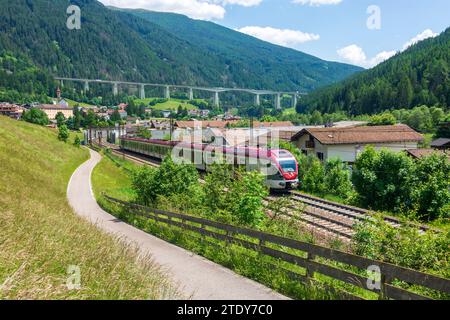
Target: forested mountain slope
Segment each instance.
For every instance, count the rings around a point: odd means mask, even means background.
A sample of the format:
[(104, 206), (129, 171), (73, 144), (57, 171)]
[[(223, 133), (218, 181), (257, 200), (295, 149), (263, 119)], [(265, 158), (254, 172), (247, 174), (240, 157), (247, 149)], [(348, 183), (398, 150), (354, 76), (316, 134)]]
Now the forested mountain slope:
[[(128, 12), (112, 10), (95, 0), (14, 0), (0, 0), (0, 53), (17, 57), (21, 55), (29, 59), (30, 63), (49, 74), (58, 76), (115, 79), (152, 82), (217, 86), (243, 87), (306, 91), (340, 80), (361, 69), (346, 64), (330, 63), (294, 50), (279, 47), (210, 23), (195, 21), (182, 16), (175, 16), (179, 19), (192, 22), (193, 34), (198, 34), (198, 38), (188, 37), (147, 18), (134, 15)], [(81, 9), (81, 30), (69, 30), (66, 26), (67, 17), (66, 10), (69, 4), (78, 5)], [(163, 17), (173, 18), (171, 14), (159, 14)], [(210, 39), (209, 45), (203, 42), (205, 38)], [(13, 74), (15, 70), (6, 70)], [(219, 51), (210, 48), (217, 47)]]
[(389, 109), (409, 108), (420, 105), (439, 105), (445, 107), (450, 106), (450, 27), (436, 38), (428, 39), (421, 42), (398, 54), (375, 68), (359, 73), (340, 83), (315, 91), (300, 102), (297, 108), (299, 112), (318, 110), (324, 112), (347, 111), (351, 114), (375, 113)]
[(199, 47), (205, 52), (219, 58), (230, 74), (227, 79), (236, 85), (262, 89), (267, 88), (275, 88), (281, 90), (290, 90), (309, 91), (328, 84), (341, 80), (362, 69), (358, 67), (340, 63), (325, 61), (299, 51), (271, 44), (241, 33), (207, 21), (195, 20), (179, 14), (154, 12), (143, 10), (120, 10), (142, 18), (161, 27), (176, 36), (187, 41), (191, 44)]

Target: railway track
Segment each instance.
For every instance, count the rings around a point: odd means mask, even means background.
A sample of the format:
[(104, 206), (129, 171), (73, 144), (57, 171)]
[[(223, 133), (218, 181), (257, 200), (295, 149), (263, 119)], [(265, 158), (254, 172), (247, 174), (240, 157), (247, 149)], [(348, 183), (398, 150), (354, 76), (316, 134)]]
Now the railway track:
[[(325, 238), (332, 239), (338, 239), (346, 243), (350, 242), (355, 232), (353, 228), (354, 223), (346, 217), (337, 215), (317, 208), (303, 202), (301, 207), (293, 197), (289, 197), (290, 204), (286, 208), (281, 214), (283, 216), (293, 220), (301, 222), (309, 231), (319, 234)], [(266, 201), (276, 201), (275, 197), (268, 197)]]
[[(301, 203), (306, 205), (303, 215), (300, 219), (308, 220), (306, 222), (326, 230), (328, 232), (344, 238), (351, 239), (354, 234), (354, 225), (359, 222), (374, 219), (373, 214), (369, 211), (364, 209), (341, 204), (304, 194), (294, 191), (290, 191), (290, 198), (295, 203)], [(402, 224), (401, 220), (388, 216), (384, 216), (383, 218), (386, 223), (396, 228), (400, 227)], [(437, 232), (441, 232), (440, 230), (431, 228), (427, 226), (409, 223), (409, 225), (417, 227), (421, 230), (421, 233), (431, 230)]]
[(118, 149), (111, 149), (112, 154), (113, 154), (119, 157), (127, 159), (137, 164), (142, 165), (148, 165), (154, 167), (159, 167), (159, 165), (156, 161), (152, 161), (146, 158), (142, 157), (138, 155), (132, 154), (128, 152), (119, 151)]

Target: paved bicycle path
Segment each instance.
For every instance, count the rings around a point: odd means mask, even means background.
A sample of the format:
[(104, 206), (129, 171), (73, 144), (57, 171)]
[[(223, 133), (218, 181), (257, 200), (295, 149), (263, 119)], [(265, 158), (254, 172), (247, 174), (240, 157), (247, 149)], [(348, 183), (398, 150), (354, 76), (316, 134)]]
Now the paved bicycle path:
[(184, 297), (197, 300), (278, 300), (287, 298), (256, 282), (236, 274), (230, 270), (190, 252), (146, 233), (119, 220), (99, 207), (92, 192), (91, 181), (92, 171), (102, 158), (97, 152), (90, 150), (91, 158), (75, 171), (68, 185), (67, 196), (70, 204), (77, 214), (85, 218), (102, 230), (115, 235), (128, 242), (137, 245), (143, 255), (150, 254), (153, 261), (159, 265), (179, 287)]

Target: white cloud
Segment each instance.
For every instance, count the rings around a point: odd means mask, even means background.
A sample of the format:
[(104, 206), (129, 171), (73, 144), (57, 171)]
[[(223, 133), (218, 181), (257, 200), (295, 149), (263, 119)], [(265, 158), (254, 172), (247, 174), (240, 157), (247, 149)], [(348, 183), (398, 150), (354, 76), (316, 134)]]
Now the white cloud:
[(246, 7), (258, 6), (263, 0), (204, 0), (206, 1), (223, 5), (238, 5)]
[(264, 0), (98, 0), (105, 5), (119, 7), (121, 8), (144, 9), (163, 12), (172, 12), (186, 15), (194, 19), (213, 20), (223, 19), (226, 12), (225, 6), (230, 5), (238, 5), (246, 7), (257, 6)]
[(238, 31), (247, 34), (268, 42), (287, 47), (295, 48), (296, 45), (311, 41), (319, 40), (320, 36), (315, 34), (302, 32), (302, 31), (286, 29), (280, 29), (269, 27), (248, 26), (236, 30)]
[(373, 58), (369, 61), (369, 66), (375, 66), (389, 59), (394, 56), (397, 52), (395, 51), (383, 51), (379, 53)]
[(438, 36), (438, 33), (433, 32), (431, 29), (426, 29), (421, 33), (416, 36), (410, 40), (403, 46), (403, 50), (405, 50), (409, 48), (411, 46), (417, 43), (426, 39)]
[[(363, 49), (357, 45), (353, 44), (337, 51), (338, 55), (345, 61), (353, 64), (368, 68), (373, 67), (385, 61), (394, 56), (398, 52), (394, 51), (383, 51), (379, 53), (374, 57), (370, 59), (368, 59)], [(431, 29), (427, 29), (416, 36), (403, 45), (402, 51), (404, 51), (413, 45), (419, 42), (429, 38), (436, 37), (439, 33), (434, 33)]]
[(388, 59), (395, 55), (397, 51), (385, 51), (378, 53), (374, 58), (368, 59), (366, 54), (362, 48), (354, 44), (338, 50), (337, 52), (340, 57), (347, 62), (360, 66), (368, 68), (375, 66)]
[(303, 5), (315, 6), (330, 5), (336, 5), (342, 2), (344, 0), (293, 0), (292, 3)]
[(346, 61), (347, 61), (353, 64), (361, 66), (365, 65), (367, 61), (367, 57), (365, 53), (362, 48), (354, 44), (349, 46), (348, 46), (338, 50), (337, 52), (340, 57)]

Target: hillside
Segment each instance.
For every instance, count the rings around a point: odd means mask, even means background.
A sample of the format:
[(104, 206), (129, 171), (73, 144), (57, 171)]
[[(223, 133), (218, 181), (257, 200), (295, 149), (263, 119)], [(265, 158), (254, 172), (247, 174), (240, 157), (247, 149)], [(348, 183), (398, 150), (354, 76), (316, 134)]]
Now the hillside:
[[(135, 251), (124, 246), (75, 214), (66, 199), (67, 184), (74, 170), (88, 158), (88, 151), (58, 141), (56, 131), (0, 116), (0, 287), (0, 299), (150, 299), (173, 298), (175, 293), (163, 275), (156, 266), (137, 262)], [(66, 284), (69, 276), (68, 269), (72, 265), (79, 266), (81, 273), (81, 290), (68, 290)]]
[(257, 89), (272, 88), (283, 90), (288, 90), (310, 91), (314, 89), (343, 79), (355, 72), (362, 70), (361, 68), (344, 64), (324, 61), (310, 55), (291, 49), (275, 45), (227, 28), (211, 22), (191, 19), (183, 15), (170, 13), (164, 13), (141, 10), (122, 10), (144, 19), (161, 27), (172, 34), (187, 41), (191, 44), (199, 47), (205, 52), (219, 58), (231, 73), (229, 79), (235, 86), (244, 86)]
[[(344, 78), (361, 69), (350, 65), (327, 62), (294, 50), (279, 47), (210, 23), (191, 20), (182, 16), (166, 14), (159, 14), (160, 19), (151, 20), (147, 15), (111, 10), (95, 0), (75, 0), (70, 3), (80, 6), (82, 13), (81, 30), (69, 30), (66, 26), (66, 11), (68, 2), (64, 0), (49, 1), (45, 0), (0, 0), (0, 54), (7, 52), (16, 57), (22, 55), (43, 72), (59, 76), (116, 79), (139, 81), (200, 85), (263, 88), (308, 91)], [(191, 37), (178, 31), (185, 28), (190, 31)], [(2, 76), (10, 73), (14, 74), (14, 70), (8, 70)], [(164, 17), (172, 22), (163, 24)]]
[(450, 104), (450, 28), (437, 37), (425, 40), (398, 54), (375, 68), (360, 73), (338, 84), (315, 91), (301, 101), (296, 108), (298, 112), (317, 110), (324, 112), (333, 112), (343, 110), (355, 115), (376, 113), (388, 109), (410, 108), (424, 104), (431, 106), (436, 104), (448, 108)]
[[(194, 110), (198, 109), (198, 107), (193, 105), (188, 102), (184, 100), (176, 99), (171, 99), (169, 100), (164, 102), (156, 103), (157, 104), (151, 106), (152, 109), (157, 110), (171, 110), (175, 111), (178, 110), (179, 106), (181, 106), (186, 109), (189, 110)], [(151, 101), (158, 100), (155, 98), (148, 98), (144, 99), (135, 99), (134, 102), (137, 105), (145, 104), (147, 107)]]

